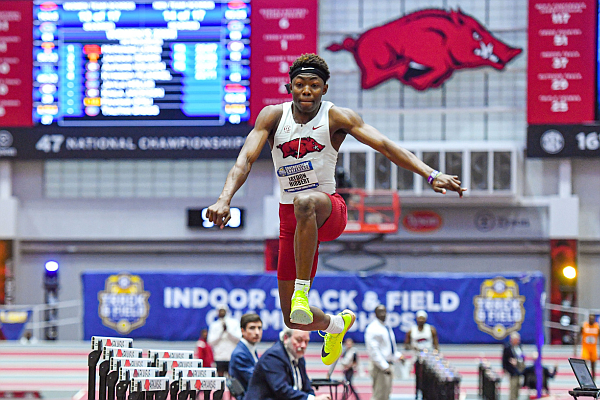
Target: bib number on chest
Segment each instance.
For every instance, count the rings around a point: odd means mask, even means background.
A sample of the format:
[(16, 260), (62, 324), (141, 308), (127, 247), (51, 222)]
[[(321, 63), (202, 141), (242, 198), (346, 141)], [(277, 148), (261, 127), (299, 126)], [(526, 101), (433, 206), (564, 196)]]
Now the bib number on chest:
[(278, 178), (281, 186), (286, 193), (292, 193), (315, 188), (319, 186), (318, 180), (316, 174), (310, 161), (306, 161), (300, 163), (281, 167), (277, 170)]

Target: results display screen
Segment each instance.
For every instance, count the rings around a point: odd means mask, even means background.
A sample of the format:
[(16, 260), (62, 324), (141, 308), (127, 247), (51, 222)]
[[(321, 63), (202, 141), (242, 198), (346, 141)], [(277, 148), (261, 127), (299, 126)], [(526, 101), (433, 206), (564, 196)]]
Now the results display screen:
[[(289, 81), (288, 67), (302, 53), (315, 53), (317, 46), (317, 0), (0, 0), (0, 159), (145, 159), (202, 158), (233, 159), (237, 157), (260, 111), (266, 106), (289, 101), (284, 85)], [(270, 157), (270, 150), (265, 145), (260, 157)]]
[(33, 122), (39, 126), (78, 127), (110, 130), (116, 127), (215, 127), (241, 124), (249, 119), (250, 37), (250, 4), (242, 1), (171, 1), (167, 0), (105, 1), (52, 1), (34, 0)]

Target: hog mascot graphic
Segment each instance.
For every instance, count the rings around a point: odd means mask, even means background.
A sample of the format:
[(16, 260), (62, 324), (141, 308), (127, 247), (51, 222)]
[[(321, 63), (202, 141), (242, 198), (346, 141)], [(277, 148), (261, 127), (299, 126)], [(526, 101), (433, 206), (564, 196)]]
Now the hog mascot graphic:
[(333, 44), (326, 48), (334, 52), (345, 50), (352, 53), (362, 73), (361, 83), (362, 89), (370, 89), (389, 79), (395, 78), (417, 90), (440, 87), (455, 70), (490, 66), (501, 71), (509, 61), (522, 52), (522, 49), (510, 47), (496, 38), (474, 18), (465, 14), (460, 10), (426, 9), (412, 13), (381, 26), (366, 31), (358, 39), (346, 38), (342, 44)]
[(276, 147), (281, 150), (283, 154), (283, 158), (292, 157), (301, 159), (309, 153), (314, 152), (319, 152), (323, 150), (325, 146), (321, 144), (311, 137), (307, 137), (300, 139), (293, 139), (287, 142), (281, 144)]

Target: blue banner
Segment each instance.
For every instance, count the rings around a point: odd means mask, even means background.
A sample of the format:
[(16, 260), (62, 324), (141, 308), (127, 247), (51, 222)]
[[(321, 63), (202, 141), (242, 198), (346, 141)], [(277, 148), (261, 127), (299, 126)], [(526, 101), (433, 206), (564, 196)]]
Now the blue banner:
[[(386, 305), (388, 312), (387, 322), (394, 330), (398, 341), (404, 340), (405, 333), (415, 322), (415, 313), (420, 310), (427, 310), (429, 323), (437, 329), (440, 343), (497, 343), (504, 340), (512, 331), (520, 331), (523, 343), (536, 343), (536, 321), (542, 318), (539, 305), (545, 278), (538, 272), (502, 275), (478, 274), (376, 274), (365, 276), (346, 274), (318, 274), (309, 295), (310, 304), (319, 307), (329, 314), (348, 308), (356, 312), (357, 320), (348, 335), (358, 342), (364, 342), (364, 329), (375, 318), (374, 309), (379, 304)], [(196, 340), (201, 330), (216, 319), (216, 306), (226, 302), (236, 319), (249, 310), (257, 312), (263, 321), (263, 341), (275, 341), (283, 325), (279, 302), (276, 276), (271, 274), (161, 273), (103, 273), (89, 272), (82, 275), (84, 299), (84, 340), (94, 336), (111, 336), (120, 335), (135, 338), (178, 341)]]

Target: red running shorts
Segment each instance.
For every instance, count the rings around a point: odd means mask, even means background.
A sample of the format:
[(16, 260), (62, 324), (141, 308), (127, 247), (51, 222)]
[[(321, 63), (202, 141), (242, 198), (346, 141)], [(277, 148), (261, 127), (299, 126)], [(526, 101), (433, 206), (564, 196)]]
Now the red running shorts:
[[(279, 211), (280, 224), (279, 251), (277, 271), (277, 276), (279, 280), (296, 280), (296, 271), (294, 253), (294, 237), (296, 226), (296, 221), (293, 204), (280, 204)], [(339, 237), (343, 232), (346, 226), (347, 220), (347, 209), (346, 204), (343, 199), (339, 194), (335, 193), (333, 195), (329, 195), (332, 205), (331, 215), (318, 230), (318, 239), (317, 250), (314, 257), (311, 273), (311, 280), (316, 275), (318, 259), (318, 246), (321, 241), (331, 241)]]

